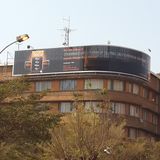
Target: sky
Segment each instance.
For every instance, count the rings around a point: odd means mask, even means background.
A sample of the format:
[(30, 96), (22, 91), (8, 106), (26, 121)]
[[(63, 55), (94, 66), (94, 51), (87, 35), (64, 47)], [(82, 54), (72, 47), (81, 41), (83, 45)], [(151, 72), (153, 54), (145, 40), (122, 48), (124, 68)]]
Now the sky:
[(30, 37), (30, 39), (20, 44), (15, 44), (6, 49), (0, 56), (0, 63), (6, 63), (7, 61), (13, 60), (15, 50), (26, 50), (28, 45), (32, 46), (35, 49), (63, 47), (61, 46), (64, 41), (64, 33), (61, 29), (68, 25), (68, 21), (63, 19), (70, 19), (70, 28), (74, 30), (70, 34), (70, 46), (89, 45), (107, 45), (108, 41), (113, 45), (121, 46), (136, 49), (149, 54), (151, 58), (151, 71), (155, 73), (160, 73), (160, 7), (160, 0), (0, 0), (1, 9), (0, 12), (1, 27), (0, 42), (0, 51), (7, 45), (16, 40), (16, 36), (27, 33)]

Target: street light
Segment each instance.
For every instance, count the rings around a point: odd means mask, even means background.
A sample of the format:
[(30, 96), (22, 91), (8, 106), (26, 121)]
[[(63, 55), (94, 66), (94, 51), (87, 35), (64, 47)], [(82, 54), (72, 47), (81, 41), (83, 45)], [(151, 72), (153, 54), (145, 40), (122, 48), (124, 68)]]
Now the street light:
[(25, 35), (21, 35), (16, 37), (16, 41), (13, 42), (9, 44), (0, 51), (0, 54), (7, 48), (13, 44), (17, 42), (21, 43), (22, 42), (28, 39), (29, 39), (29, 38), (28, 34), (23, 34)]

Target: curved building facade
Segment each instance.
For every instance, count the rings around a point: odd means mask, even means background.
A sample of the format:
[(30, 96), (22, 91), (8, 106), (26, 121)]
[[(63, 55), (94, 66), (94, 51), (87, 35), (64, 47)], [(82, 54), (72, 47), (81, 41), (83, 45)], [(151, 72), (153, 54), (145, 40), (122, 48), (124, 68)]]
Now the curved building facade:
[(153, 138), (160, 138), (160, 115), (159, 117), (160, 110), (159, 106), (160, 90), (160, 78), (155, 74), (150, 71), (150, 57), (144, 53), (136, 50), (123, 47), (107, 45), (109, 46), (95, 46), (83, 46), (63, 48), (44, 49), (34, 50), (17, 51), (15, 54), (15, 58), (12, 76), (17, 76), (26, 75), (32, 84), (30, 92), (39, 92), (44, 90), (48, 90), (47, 95), (41, 101), (47, 103), (54, 108), (53, 109), (64, 113), (73, 111), (73, 105), (74, 97), (73, 93), (79, 92), (83, 96), (83, 100), (86, 106), (89, 106), (90, 102), (94, 106), (100, 101), (95, 94), (96, 91), (106, 88), (108, 91), (109, 98), (111, 102), (111, 106), (113, 115), (123, 115), (126, 119), (126, 133), (129, 137), (134, 138), (142, 136)]

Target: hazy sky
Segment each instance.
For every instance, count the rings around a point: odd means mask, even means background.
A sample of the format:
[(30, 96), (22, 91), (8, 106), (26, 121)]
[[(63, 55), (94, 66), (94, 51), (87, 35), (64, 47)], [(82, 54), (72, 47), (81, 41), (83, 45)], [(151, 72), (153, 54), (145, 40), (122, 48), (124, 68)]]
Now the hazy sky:
[[(109, 41), (114, 45), (122, 46), (136, 49), (145, 52), (151, 56), (151, 70), (156, 73), (160, 71), (160, 4), (160, 0), (0, 0), (0, 7), (1, 5), (0, 16), (1, 23), (0, 46), (1, 49), (13, 41), (14, 41), (16, 36), (25, 33), (29, 34), (30, 39), (19, 46), (20, 49), (27, 49), (27, 45), (31, 45), (35, 48), (46, 48), (61, 47), (64, 40), (63, 32), (57, 29), (62, 29), (68, 23), (62, 19), (70, 17), (70, 27), (76, 30), (70, 33), (70, 45), (76, 46), (80, 45), (105, 44)], [(8, 52), (13, 55), (14, 51), (18, 49), (18, 45), (15, 44), (0, 55), (0, 62), (6, 61), (6, 53)], [(151, 48), (151, 52), (147, 51)]]

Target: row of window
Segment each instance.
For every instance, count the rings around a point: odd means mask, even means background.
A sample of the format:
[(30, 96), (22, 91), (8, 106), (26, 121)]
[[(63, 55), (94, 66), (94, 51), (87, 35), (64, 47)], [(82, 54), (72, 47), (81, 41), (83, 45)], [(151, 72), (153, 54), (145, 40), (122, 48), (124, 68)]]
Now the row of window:
[[(119, 91), (125, 91), (129, 93), (135, 94), (136, 95), (140, 95), (140, 86), (136, 84), (132, 83), (127, 83), (127, 87), (124, 82), (125, 81), (115, 80), (110, 80), (106, 81), (108, 82), (107, 88), (108, 90)], [(86, 79), (84, 82), (84, 89), (101, 89), (105, 88), (103, 79)], [(60, 83), (60, 90), (63, 91), (71, 90), (75, 90), (77, 86), (77, 81), (75, 80), (61, 80)], [(39, 82), (35, 82), (35, 90), (39, 92), (39, 91), (50, 90), (52, 89), (52, 81), (43, 81)], [(156, 93), (150, 91), (146, 88), (143, 87), (141, 95), (143, 97), (149, 99), (157, 104), (158, 104), (158, 97), (156, 94)]]
[[(85, 102), (85, 106), (84, 104), (85, 108), (85, 110), (88, 111), (93, 111), (97, 113), (99, 113), (103, 110), (99, 107), (99, 102), (94, 102), (88, 101), (90, 102)], [(63, 113), (67, 113), (75, 111), (74, 110), (73, 104), (70, 102), (61, 102), (59, 107), (59, 111)]]
[[(115, 102), (113, 102), (111, 103), (112, 113), (121, 114), (128, 115), (139, 118), (143, 121), (144, 120), (149, 122), (155, 125), (159, 124), (158, 123), (158, 116), (155, 114), (145, 109), (143, 109), (136, 105), (130, 104), (121, 103)], [(127, 108), (129, 108), (128, 110), (127, 112)]]
[(150, 134), (142, 130), (135, 128), (130, 128), (126, 129), (128, 130), (128, 137), (132, 139), (134, 139), (138, 137), (147, 137), (152, 139), (153, 140), (154, 140), (153, 135)]
[[(103, 80), (95, 79), (91, 79), (93, 80), (85, 80), (85, 85), (84, 89), (103, 89)], [(61, 80), (60, 83), (60, 90), (64, 91), (69, 90), (75, 90), (77, 85), (77, 81), (75, 80)], [(35, 82), (35, 87), (36, 91), (38, 91), (51, 90), (52, 88), (52, 81), (43, 81), (39, 82)]]
[[(116, 102), (111, 102), (111, 109), (112, 113), (118, 114), (122, 114), (131, 116), (139, 118), (143, 121), (147, 121), (155, 125), (159, 124), (158, 123), (158, 116), (155, 114), (145, 109), (140, 109), (140, 107), (135, 105), (122, 103)], [(102, 112), (102, 108), (99, 107), (99, 102), (85, 102), (84, 106), (85, 106), (86, 111), (90, 111), (92, 110), (98, 113), (100, 113)], [(60, 112), (64, 113), (69, 112), (75, 111), (74, 110), (74, 108), (71, 102), (61, 102), (59, 108)], [(128, 111), (127, 109), (128, 107)]]

